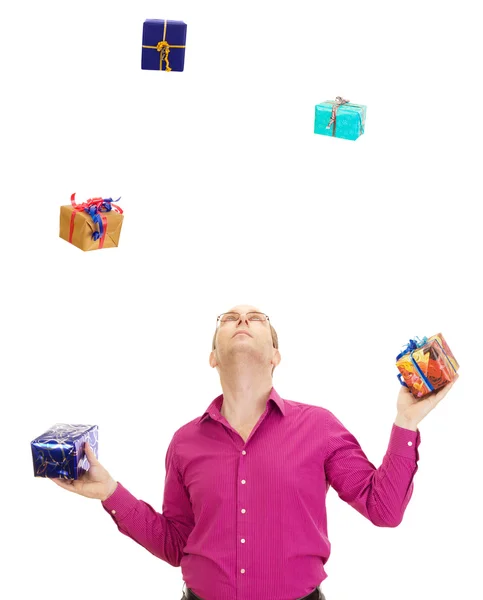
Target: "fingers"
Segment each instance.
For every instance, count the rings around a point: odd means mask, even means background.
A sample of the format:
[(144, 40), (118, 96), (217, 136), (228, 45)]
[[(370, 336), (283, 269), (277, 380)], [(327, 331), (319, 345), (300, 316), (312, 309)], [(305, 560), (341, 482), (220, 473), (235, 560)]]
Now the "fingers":
[(401, 386), (401, 388), (399, 392), (399, 397), (401, 398), (412, 399), (416, 400), (415, 399), (408, 387), (405, 387)]
[(51, 481), (52, 481), (57, 485), (62, 488), (72, 492), (76, 491), (74, 487), (74, 481), (72, 480), (68, 480), (57, 478), (52, 478)]
[(87, 441), (85, 443), (85, 452), (88, 460), (91, 465), (98, 465), (100, 464), (94, 452)]
[(437, 392), (434, 397), (436, 402), (437, 403), (444, 398), (449, 391), (452, 387), (454, 383), (454, 381), (452, 381), (452, 382), (448, 384), (442, 389)]
[(459, 376), (457, 373), (455, 377), (451, 382), (446, 385), (433, 396), (435, 405), (437, 404), (443, 399), (453, 386), (456, 380), (457, 380)]

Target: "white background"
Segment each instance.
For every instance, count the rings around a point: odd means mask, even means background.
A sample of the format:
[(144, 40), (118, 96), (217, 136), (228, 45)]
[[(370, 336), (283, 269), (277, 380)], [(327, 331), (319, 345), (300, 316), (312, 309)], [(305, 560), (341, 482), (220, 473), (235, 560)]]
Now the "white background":
[[(282, 359), (273, 383), (283, 398), (329, 407), (356, 437), (371, 461), (379, 467), (388, 444), (399, 388), (393, 358), (410, 336), (443, 333), (460, 363), (460, 380), (448, 396), (420, 425), (422, 440), (414, 493), (399, 528), (378, 529), (329, 491), (329, 536), (333, 546), (322, 588), (328, 600), (444, 600), (476, 597), (480, 591), (482, 516), (478, 489), (481, 484), (481, 241), (482, 37), (475, 2), (362, 2), (174, 1), (170, 2), (85, 0), (81, 3), (53, 1), (8, 3), (0, 12), (2, 176), (0, 180), (2, 293), (2, 546), (9, 554), (1, 584), (13, 599), (44, 597), (180, 600), (182, 574), (121, 534), (99, 502), (70, 494), (44, 479), (34, 478), (29, 441), (56, 422), (97, 423), (100, 431), (99, 459), (131, 492), (161, 510), (166, 449), (176, 429), (200, 415), (220, 390), (217, 373), (209, 368), (208, 357), (216, 315), (238, 303), (252, 303), (268, 314), (279, 334)], [(58, 238), (59, 209), (76, 191), (79, 202), (92, 196), (121, 197), (126, 216), (118, 249), (85, 253)], [(185, 71), (168, 73), (140, 70), (142, 25), (145, 18), (180, 19), (188, 23)], [(337, 95), (367, 106), (366, 134), (354, 142), (313, 135), (314, 105)]]

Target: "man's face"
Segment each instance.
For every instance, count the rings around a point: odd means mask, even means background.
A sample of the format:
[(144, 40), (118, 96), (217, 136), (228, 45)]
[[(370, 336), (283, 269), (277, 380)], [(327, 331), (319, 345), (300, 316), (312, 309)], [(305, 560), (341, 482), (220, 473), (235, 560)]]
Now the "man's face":
[(210, 363), (213, 367), (223, 363), (225, 359), (232, 360), (236, 357), (242, 358), (244, 354), (267, 364), (273, 366), (279, 362), (278, 351), (273, 346), (273, 341), (269, 322), (265, 317), (263, 312), (251, 305), (238, 305), (229, 310), (218, 323), (218, 328), (216, 334), (215, 350), (210, 357)]

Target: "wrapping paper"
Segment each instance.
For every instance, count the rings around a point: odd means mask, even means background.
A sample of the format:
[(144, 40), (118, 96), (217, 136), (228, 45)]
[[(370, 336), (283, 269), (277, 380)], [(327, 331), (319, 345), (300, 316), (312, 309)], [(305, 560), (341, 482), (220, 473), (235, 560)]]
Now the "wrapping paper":
[(98, 455), (98, 425), (86, 425), (57, 423), (41, 435), (34, 439), (31, 443), (31, 447), (34, 470), (34, 475), (38, 477), (72, 479), (76, 480), (89, 469), (89, 462), (84, 451), (84, 445), (87, 440), (97, 457)]
[(147, 70), (184, 71), (185, 49), (187, 26), (183, 21), (169, 20), (147, 19), (143, 25), (142, 53), (141, 68)]
[(113, 203), (113, 199), (92, 198), (81, 204), (75, 204), (75, 194), (71, 195), (71, 205), (60, 206), (60, 215), (59, 236), (70, 243), (84, 251), (97, 250), (97, 249), (117, 247), (119, 243), (120, 235), (124, 217), (122, 209)]
[[(366, 116), (366, 106), (362, 105), (350, 103), (337, 96), (336, 101), (325, 101), (315, 106), (315, 114), (314, 133), (329, 136), (351, 140), (355, 140), (364, 133)], [(335, 115), (333, 110), (335, 107)]]
[(412, 394), (417, 398), (422, 398), (439, 389), (454, 380), (459, 367), (459, 365), (441, 333), (428, 338), (417, 338), (410, 341), (396, 359), (396, 366), (400, 372), (398, 376), (401, 382), (408, 387)]

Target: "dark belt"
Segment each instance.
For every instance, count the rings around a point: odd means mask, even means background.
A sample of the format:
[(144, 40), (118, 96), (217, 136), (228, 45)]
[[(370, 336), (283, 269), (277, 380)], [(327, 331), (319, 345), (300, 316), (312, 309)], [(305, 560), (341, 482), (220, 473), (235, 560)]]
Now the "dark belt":
[[(324, 595), (318, 587), (308, 595), (303, 597), (297, 600), (326, 600)], [(182, 600), (203, 600), (189, 589), (191, 588), (187, 588)]]

